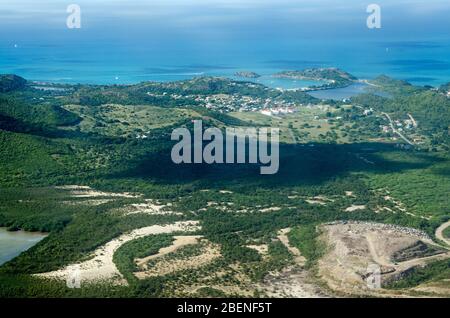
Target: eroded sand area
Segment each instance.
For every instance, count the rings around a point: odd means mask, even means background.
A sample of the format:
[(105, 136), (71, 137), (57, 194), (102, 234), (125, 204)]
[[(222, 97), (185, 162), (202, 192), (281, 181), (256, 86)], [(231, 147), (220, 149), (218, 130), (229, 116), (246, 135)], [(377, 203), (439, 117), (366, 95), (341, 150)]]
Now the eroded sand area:
[(200, 236), (175, 236), (175, 239), (171, 246), (161, 248), (157, 254), (135, 260), (135, 262), (140, 271), (133, 273), (139, 279), (144, 279), (149, 277), (160, 276), (191, 269), (197, 269), (210, 263), (221, 256), (220, 246), (212, 243)]
[(191, 232), (199, 229), (198, 222), (194, 221), (187, 221), (183, 222), (178, 222), (167, 225), (155, 225), (137, 229), (129, 233), (120, 236), (95, 250), (92, 254), (92, 258), (86, 261), (79, 263), (70, 265), (56, 271), (38, 274), (35, 276), (65, 280), (72, 279), (74, 275), (78, 275), (81, 284), (91, 282), (108, 281), (109, 283), (126, 285), (127, 282), (117, 268), (113, 261), (114, 254), (120, 246), (130, 241), (150, 235), (164, 234), (176, 232)]

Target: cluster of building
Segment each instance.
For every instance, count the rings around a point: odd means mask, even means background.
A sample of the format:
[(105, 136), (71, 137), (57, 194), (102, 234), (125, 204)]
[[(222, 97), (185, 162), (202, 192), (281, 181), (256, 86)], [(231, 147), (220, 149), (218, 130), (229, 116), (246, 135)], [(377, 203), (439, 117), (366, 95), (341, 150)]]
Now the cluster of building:
[[(398, 119), (393, 121), (392, 124), (395, 128), (396, 131), (401, 132), (409, 130), (409, 131), (414, 129), (418, 127), (416, 120), (409, 114), (408, 113), (409, 119), (399, 120)], [(381, 126), (383, 133), (388, 133), (392, 130), (390, 125), (383, 125)]]
[(167, 94), (169, 93), (165, 92), (161, 94), (157, 94), (149, 92), (146, 93), (146, 94), (151, 97), (159, 98), (164, 97), (169, 95)]
[(284, 115), (291, 114), (296, 112), (296, 109), (293, 107), (286, 106), (288, 107), (283, 107), (265, 108), (261, 110), (260, 109), (260, 113), (264, 115), (271, 116)]
[(203, 95), (188, 95), (170, 94), (166, 93), (158, 94), (147, 92), (147, 95), (156, 98), (168, 97), (176, 100), (185, 99), (193, 101), (207, 108), (222, 112), (232, 112), (236, 111), (243, 112), (257, 112), (263, 109), (265, 114), (276, 115), (293, 113), (297, 104), (293, 102), (289, 102), (281, 99), (266, 98), (262, 98), (245, 95), (235, 94), (225, 94)]
[(206, 108), (211, 109), (218, 110), (223, 112), (238, 111), (255, 111), (260, 108), (263, 102), (263, 99), (248, 96), (244, 96), (236, 94), (231, 95), (225, 94), (217, 94), (215, 95), (209, 95), (205, 96), (201, 95), (196, 98), (196, 102), (197, 101), (205, 105)]
[(410, 115), (409, 114), (410, 118), (408, 119), (406, 119), (402, 121), (398, 120), (394, 121), (395, 124), (401, 132), (402, 129), (408, 130), (412, 130), (411, 129), (417, 128), (417, 124), (413, 117)]
[(293, 102), (289, 102), (284, 100), (277, 100), (270, 98), (263, 98), (248, 96), (244, 96), (236, 94), (233, 95), (219, 94), (218, 95), (202, 96), (198, 96), (196, 100), (202, 102), (206, 108), (227, 112), (233, 111), (246, 112), (255, 112), (263, 110), (270, 111), (272, 116), (273, 115), (293, 113), (297, 104)]
[(373, 108), (369, 108), (371, 109), (365, 109), (363, 113), (365, 116), (369, 116), (373, 114), (374, 112)]
[(136, 135), (136, 139), (148, 139), (149, 137), (150, 131), (146, 132), (148, 133), (139, 133)]

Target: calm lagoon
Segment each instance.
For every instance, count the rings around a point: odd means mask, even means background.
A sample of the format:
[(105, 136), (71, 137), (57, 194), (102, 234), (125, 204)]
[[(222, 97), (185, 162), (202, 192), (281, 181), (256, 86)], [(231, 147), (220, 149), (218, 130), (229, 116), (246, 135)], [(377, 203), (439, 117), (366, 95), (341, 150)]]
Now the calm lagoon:
[(0, 265), (1, 265), (14, 258), (24, 251), (30, 248), (36, 244), (47, 236), (47, 234), (36, 232), (17, 231), (13, 232), (7, 231), (6, 228), (0, 228)]

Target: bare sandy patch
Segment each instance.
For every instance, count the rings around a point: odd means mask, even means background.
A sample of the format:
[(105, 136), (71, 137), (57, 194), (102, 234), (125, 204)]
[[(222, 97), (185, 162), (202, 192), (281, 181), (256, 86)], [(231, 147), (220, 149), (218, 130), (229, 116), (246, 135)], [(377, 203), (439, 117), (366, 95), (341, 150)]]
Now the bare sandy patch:
[(327, 297), (327, 294), (312, 281), (307, 271), (293, 267), (288, 267), (280, 272), (268, 274), (262, 282), (258, 284), (258, 289), (270, 298), (320, 298)]
[(180, 248), (187, 245), (197, 244), (199, 239), (203, 236), (175, 236), (172, 245), (160, 249), (157, 254), (151, 255), (144, 258), (139, 258), (135, 259), (136, 265), (141, 268), (146, 270), (148, 269), (147, 264), (149, 261), (163, 256), (168, 254), (174, 252)]
[(182, 213), (173, 211), (169, 209), (171, 205), (163, 205), (158, 203), (151, 199), (145, 199), (143, 203), (130, 204), (120, 209), (125, 212), (124, 213), (125, 216), (137, 214), (160, 215), (182, 215)]
[(130, 233), (124, 234), (116, 238), (95, 250), (92, 254), (92, 258), (84, 262), (70, 265), (56, 271), (46, 273), (36, 274), (36, 276), (66, 280), (73, 277), (74, 273), (78, 273), (81, 284), (85, 283), (103, 281), (108, 281), (115, 284), (121, 284), (126, 285), (127, 283), (117, 268), (113, 261), (113, 256), (119, 247), (130, 241), (150, 235), (169, 233), (181, 231), (187, 232), (194, 231), (199, 229), (197, 221), (187, 221), (185, 222), (178, 222), (167, 225), (154, 225), (134, 230)]
[(383, 212), (386, 211), (391, 213), (395, 213), (391, 208), (387, 207), (377, 206), (374, 212), (377, 213)]
[(333, 202), (336, 200), (326, 197), (328, 196), (322, 195), (317, 195), (319, 196), (315, 196), (313, 199), (324, 201)]
[(77, 198), (90, 198), (107, 197), (118, 198), (116, 197), (127, 198), (136, 198), (142, 196), (141, 194), (131, 193), (127, 192), (119, 193), (107, 192), (99, 191), (95, 190), (88, 186), (72, 185), (66, 185), (64, 186), (59, 186), (55, 187), (56, 189), (69, 190), (72, 197)]
[(247, 245), (246, 247), (250, 248), (257, 251), (260, 255), (265, 256), (268, 254), (268, 245), (266, 244), (261, 244), (257, 245)]
[(72, 197), (77, 198), (89, 198), (104, 197), (135, 198), (139, 197), (139, 195), (134, 194), (126, 192), (122, 193), (102, 192), (103, 191), (91, 190), (74, 190), (76, 191), (71, 191), (71, 193)]
[(352, 212), (360, 210), (362, 210), (366, 209), (366, 206), (364, 205), (353, 205), (351, 206), (346, 208), (345, 211), (346, 212)]
[(68, 190), (88, 190), (92, 189), (88, 186), (76, 185), (65, 185), (63, 186), (56, 186), (55, 188), (59, 189)]
[(282, 209), (279, 207), (271, 207), (267, 208), (264, 208), (259, 211), (264, 213), (268, 212), (274, 212), (279, 211)]
[[(199, 243), (199, 237), (179, 237), (172, 246), (164, 249), (157, 254), (150, 258), (136, 260), (138, 265), (145, 270), (133, 273), (139, 279), (144, 279), (150, 277), (161, 276), (180, 271), (190, 269), (197, 269), (210, 263), (221, 256), (220, 247), (219, 245), (210, 243), (209, 241), (204, 240), (201, 249), (201, 253), (202, 254), (178, 258), (169, 256), (175, 256), (175, 252), (184, 246)], [(146, 264), (151, 260), (155, 262), (151, 265)]]
[(89, 200), (75, 201), (63, 201), (64, 204), (71, 205), (81, 205), (96, 206), (111, 202), (113, 200), (109, 199), (87, 199)]
[(325, 297), (327, 296), (313, 280), (308, 271), (303, 268), (305, 264), (306, 260), (301, 254), (299, 249), (291, 245), (288, 238), (288, 234), (291, 230), (291, 228), (280, 229), (277, 237), (294, 257), (295, 265), (290, 265), (280, 271), (269, 273), (261, 282), (256, 285), (256, 288), (267, 296), (277, 298), (310, 298)]
[(316, 195), (318, 196), (310, 197), (304, 197), (304, 199), (307, 203), (312, 204), (318, 205), (322, 205), (324, 206), (335, 201), (335, 200), (323, 195)]
[(325, 206), (326, 204), (327, 203), (321, 200), (306, 199), (305, 201), (310, 204), (322, 205)]
[(281, 229), (278, 233), (278, 238), (294, 257), (295, 262), (300, 266), (304, 266), (306, 260), (301, 254), (300, 250), (296, 247), (292, 246), (289, 241), (288, 235), (291, 230), (291, 228), (284, 228), (286, 229)]

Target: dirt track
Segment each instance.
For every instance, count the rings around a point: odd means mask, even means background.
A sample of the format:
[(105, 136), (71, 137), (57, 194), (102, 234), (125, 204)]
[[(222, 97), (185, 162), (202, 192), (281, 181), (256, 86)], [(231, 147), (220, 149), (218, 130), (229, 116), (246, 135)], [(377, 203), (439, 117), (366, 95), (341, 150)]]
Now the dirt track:
[(301, 255), (300, 250), (290, 244), (288, 235), (291, 230), (291, 228), (280, 229), (277, 236), (280, 241), (289, 251), (294, 257), (295, 265), (289, 266), (278, 272), (273, 272), (266, 276), (262, 282), (258, 284), (258, 289), (262, 290), (268, 297), (283, 298), (310, 298), (327, 297), (328, 295), (312, 281), (308, 272), (303, 267), (306, 261), (305, 257)]
[(157, 254), (151, 255), (144, 258), (139, 258), (135, 259), (136, 265), (140, 268), (147, 270), (147, 264), (149, 261), (177, 251), (178, 249), (187, 245), (197, 244), (199, 239), (203, 236), (174, 236), (175, 239), (171, 246), (161, 248)]
[(290, 244), (289, 240), (288, 235), (291, 230), (291, 228), (287, 228), (285, 229), (281, 229), (278, 233), (278, 238), (294, 257), (295, 262), (300, 266), (304, 266), (306, 259), (302, 256), (300, 251), (295, 247), (291, 245)]
[(442, 241), (449, 246), (450, 246), (450, 239), (445, 237), (443, 233), (443, 232), (446, 228), (450, 226), (450, 221), (447, 221), (437, 228), (435, 234), (436, 238), (437, 238)]
[(85, 283), (102, 281), (108, 281), (115, 284), (122, 285), (126, 285), (127, 281), (123, 277), (113, 261), (113, 257), (118, 248), (127, 242), (147, 236), (152, 235), (176, 232), (186, 232), (198, 230), (198, 222), (194, 221), (188, 221), (184, 222), (178, 222), (167, 225), (155, 225), (134, 230), (131, 232), (120, 236), (100, 247), (94, 251), (91, 259), (80, 263), (69, 265), (59, 270), (35, 275), (37, 276), (62, 280), (69, 280), (76, 275), (81, 283)]

